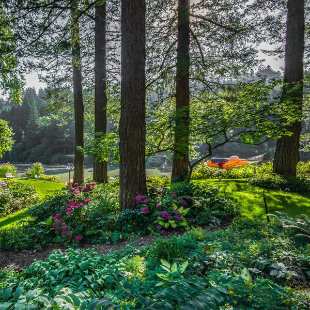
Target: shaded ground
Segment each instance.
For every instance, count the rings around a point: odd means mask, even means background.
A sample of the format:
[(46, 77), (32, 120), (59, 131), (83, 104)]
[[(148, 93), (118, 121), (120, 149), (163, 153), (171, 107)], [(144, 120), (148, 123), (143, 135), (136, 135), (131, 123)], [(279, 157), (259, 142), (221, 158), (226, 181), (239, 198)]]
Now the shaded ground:
[[(68, 248), (62, 245), (52, 244), (43, 249), (39, 250), (34, 249), (24, 250), (17, 252), (4, 250), (0, 249), (0, 268), (13, 268), (18, 271), (31, 265), (34, 260), (44, 260), (51, 254), (53, 250), (58, 250), (63, 251)], [(155, 239), (160, 237), (153, 235), (148, 235), (126, 240), (115, 244), (111, 244), (83, 245), (80, 249), (96, 248), (100, 254), (106, 254), (112, 251), (118, 250), (122, 249), (128, 245), (132, 245), (137, 247), (141, 247), (153, 243)], [(183, 234), (180, 232), (172, 232), (164, 238), (168, 238), (173, 236)]]

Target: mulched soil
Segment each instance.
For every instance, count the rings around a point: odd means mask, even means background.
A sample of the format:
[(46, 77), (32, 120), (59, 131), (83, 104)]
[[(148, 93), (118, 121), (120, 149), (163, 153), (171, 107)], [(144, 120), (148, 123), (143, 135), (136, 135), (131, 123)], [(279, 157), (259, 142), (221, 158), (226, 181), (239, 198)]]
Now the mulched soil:
[[(20, 271), (20, 270), (29, 266), (36, 260), (44, 260), (55, 250), (64, 251), (69, 248), (60, 244), (51, 244), (38, 250), (36, 249), (29, 249), (18, 251), (19, 252), (14, 251), (4, 250), (0, 249), (0, 268), (12, 268), (16, 271)], [(96, 248), (99, 254), (107, 254), (112, 251), (124, 249), (128, 245), (132, 245), (138, 247), (142, 247), (153, 243), (160, 236), (152, 235), (146, 235), (122, 241), (115, 244), (82, 244), (80, 249), (85, 249)], [(208, 231), (213, 231), (219, 229), (224, 229), (231, 223), (231, 219), (229, 219), (220, 227), (214, 227), (207, 226), (202, 228)], [(183, 234), (185, 232), (180, 230), (181, 231), (173, 231), (168, 233), (164, 238), (169, 238), (173, 236), (178, 236)]]
[[(46, 246), (39, 250), (33, 249), (22, 250), (17, 252), (15, 251), (4, 250), (0, 249), (0, 268), (12, 268), (17, 271), (18, 271), (29, 266), (36, 260), (45, 260), (54, 250), (65, 251), (68, 247), (58, 244), (51, 244)], [(85, 244), (81, 245), (80, 249), (85, 249), (96, 248), (99, 254), (107, 254), (112, 251), (119, 250), (124, 248), (128, 245), (133, 245), (138, 247), (142, 247), (153, 243), (158, 236), (152, 235), (147, 235), (139, 237), (122, 241), (115, 244)], [(168, 234), (165, 238), (171, 237), (175, 235), (180, 235), (184, 233), (180, 231), (181, 232), (172, 232)]]

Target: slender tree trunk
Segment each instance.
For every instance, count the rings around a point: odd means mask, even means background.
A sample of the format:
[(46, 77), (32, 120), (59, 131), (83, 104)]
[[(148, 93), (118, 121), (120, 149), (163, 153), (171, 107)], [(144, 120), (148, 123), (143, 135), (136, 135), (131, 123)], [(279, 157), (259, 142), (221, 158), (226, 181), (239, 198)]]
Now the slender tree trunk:
[(145, 117), (145, 8), (145, 0), (122, 0), (121, 33), (122, 31), (121, 66), (121, 108), (120, 131), (120, 208), (125, 209), (134, 208), (136, 195), (146, 193), (145, 151), (145, 136), (146, 132)]
[[(106, 82), (106, 1), (102, 5), (96, 6), (95, 11), (95, 139), (100, 137), (106, 134), (107, 128), (107, 115), (106, 111), (107, 107)], [(93, 177), (94, 181), (99, 183), (103, 183), (107, 182), (107, 162), (94, 158), (94, 170)]]
[(189, 53), (190, 37), (189, 12), (190, 0), (178, 0), (178, 36), (177, 59), (176, 86), (176, 120), (175, 131), (174, 152), (172, 172), (172, 182), (185, 181), (188, 177), (189, 169), (189, 124), (190, 102), (189, 79), (189, 75), (190, 57)]
[(74, 106), (75, 120), (75, 147), (74, 170), (74, 182), (80, 184), (84, 182), (84, 159), (83, 150), (79, 149), (84, 147), (84, 107), (83, 102), (82, 79), (81, 66), (80, 43), (79, 25), (78, 18), (78, 13), (77, 2), (78, 1), (74, 0), (72, 6), (71, 14), (72, 24), (72, 33), (71, 37), (72, 43), (72, 55), (73, 77)]
[[(304, 12), (304, 0), (288, 0), (287, 23), (286, 37), (285, 54), (285, 68), (284, 75), (283, 100), (289, 101), (295, 106), (297, 111), (301, 114), (302, 110), (303, 92), (303, 68), (304, 46), (304, 33), (305, 29)], [(274, 168), (274, 172), (283, 175), (296, 176), (296, 169), (299, 158), (299, 141), (302, 128), (301, 121), (296, 121), (296, 122), (287, 128), (293, 134), (290, 136), (284, 136), (277, 140), (273, 168)]]

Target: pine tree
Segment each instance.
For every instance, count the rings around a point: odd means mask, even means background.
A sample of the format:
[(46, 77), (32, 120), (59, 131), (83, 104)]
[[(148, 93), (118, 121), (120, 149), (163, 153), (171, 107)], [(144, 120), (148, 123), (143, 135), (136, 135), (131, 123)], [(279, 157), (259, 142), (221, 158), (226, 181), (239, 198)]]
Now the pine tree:
[(135, 207), (135, 199), (136, 195), (146, 193), (145, 149), (145, 81), (145, 0), (122, 0), (122, 9), (121, 30), (122, 34), (121, 45), (121, 104), (120, 135), (120, 206), (121, 210)]
[[(106, 83), (106, 1), (102, 4), (96, 6), (95, 11), (95, 140), (101, 137), (106, 134), (107, 128), (107, 106)], [(107, 182), (107, 162), (103, 162), (96, 158), (94, 158), (94, 170), (93, 175), (94, 181), (100, 183)]]
[[(303, 64), (304, 52), (305, 10), (304, 6), (305, 6), (304, 0), (288, 0), (287, 5), (287, 26), (286, 35), (285, 58), (284, 84), (283, 89), (282, 100), (293, 105), (300, 114), (302, 113), (303, 91)], [(299, 158), (299, 141), (302, 128), (301, 121), (297, 121), (287, 128), (291, 133), (290, 137), (287, 135), (283, 136), (277, 140), (273, 166), (274, 172), (283, 175), (296, 176), (296, 169)]]

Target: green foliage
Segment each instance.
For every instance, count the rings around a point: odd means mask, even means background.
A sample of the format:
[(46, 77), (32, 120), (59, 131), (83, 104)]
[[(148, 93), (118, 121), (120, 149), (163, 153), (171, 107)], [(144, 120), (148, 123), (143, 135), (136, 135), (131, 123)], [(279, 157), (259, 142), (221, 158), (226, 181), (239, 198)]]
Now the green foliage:
[(254, 177), (258, 175), (263, 175), (272, 173), (272, 163), (263, 164), (263, 163), (259, 165), (255, 164), (250, 164), (242, 167), (230, 169), (229, 170), (225, 169), (221, 169), (210, 167), (202, 163), (195, 168), (192, 174), (192, 180), (207, 179), (216, 179), (220, 178), (225, 179), (237, 179)]
[(0, 217), (15, 212), (19, 210), (27, 207), (38, 202), (39, 198), (36, 191), (34, 187), (14, 181), (0, 181)]
[(0, 143), (0, 158), (2, 158), (3, 154), (8, 151), (10, 151), (13, 145), (14, 141), (12, 137), (13, 137), (13, 132), (11, 128), (9, 127), (8, 122), (4, 121), (5, 120), (0, 119), (0, 138), (1, 136)]
[(28, 268), (16, 273), (10, 271), (0, 273), (0, 307), (8, 306), (13, 309), (18, 304), (31, 306), (35, 309), (44, 308), (62, 309), (73, 307), (83, 309), (95, 300), (104, 308), (111, 307), (115, 309), (140, 309), (144, 307), (151, 309), (211, 309), (296, 309), (308, 309), (305, 294), (298, 294), (297, 288), (306, 288), (310, 277), (309, 245), (297, 243), (292, 234), (275, 222), (269, 224), (238, 217), (228, 229), (209, 232), (198, 229), (189, 231), (184, 235), (167, 239), (160, 238), (154, 244), (141, 249), (130, 247), (101, 256), (94, 250), (68, 250), (64, 253), (55, 251), (44, 261), (36, 261)]
[(178, 283), (183, 277), (182, 275), (185, 271), (188, 265), (188, 261), (183, 262), (179, 265), (176, 263), (170, 264), (168, 261), (161, 259), (161, 268), (165, 270), (166, 271), (165, 275), (164, 273), (158, 273), (157, 276), (162, 280), (164, 280), (161, 282), (156, 284), (156, 286), (163, 286), (168, 285), (174, 283)]
[(119, 232), (130, 233), (145, 233), (149, 231), (150, 221), (150, 219), (142, 214), (140, 210), (135, 209), (133, 210), (127, 210), (121, 211), (116, 219), (115, 228), (115, 230)]
[(161, 260), (162, 259), (171, 262), (175, 259), (184, 257), (184, 250), (178, 241), (178, 239), (174, 237), (175, 238), (165, 239), (157, 239), (155, 242), (150, 248), (148, 255), (153, 258), (157, 260)]
[(268, 174), (261, 174), (256, 176), (249, 179), (249, 182), (253, 185), (268, 189), (273, 189), (296, 192), (301, 193), (310, 193), (310, 181), (306, 178), (296, 178), (288, 176), (282, 176), (272, 173)]
[(309, 242), (310, 238), (310, 220), (309, 216), (305, 215), (301, 215), (296, 219), (289, 216), (280, 212), (274, 212), (276, 213), (271, 216), (274, 216), (277, 221), (286, 229), (291, 232), (297, 237), (306, 238)]
[(5, 163), (7, 164), (1, 164), (0, 167), (0, 178), (4, 178), (7, 176), (4, 176), (8, 173), (12, 174), (12, 176), (15, 176), (17, 174), (17, 170), (15, 166), (14, 166), (9, 163)]
[(43, 175), (44, 175), (44, 167), (42, 163), (37, 162), (33, 164), (32, 167), (25, 170), (24, 175), (27, 179), (28, 178), (32, 179), (39, 178)]
[(57, 191), (54, 195), (50, 196), (46, 196), (41, 204), (31, 207), (28, 211), (29, 214), (33, 217), (34, 217), (37, 222), (40, 222), (58, 213), (59, 210), (66, 205), (69, 200), (73, 196), (72, 192)]

